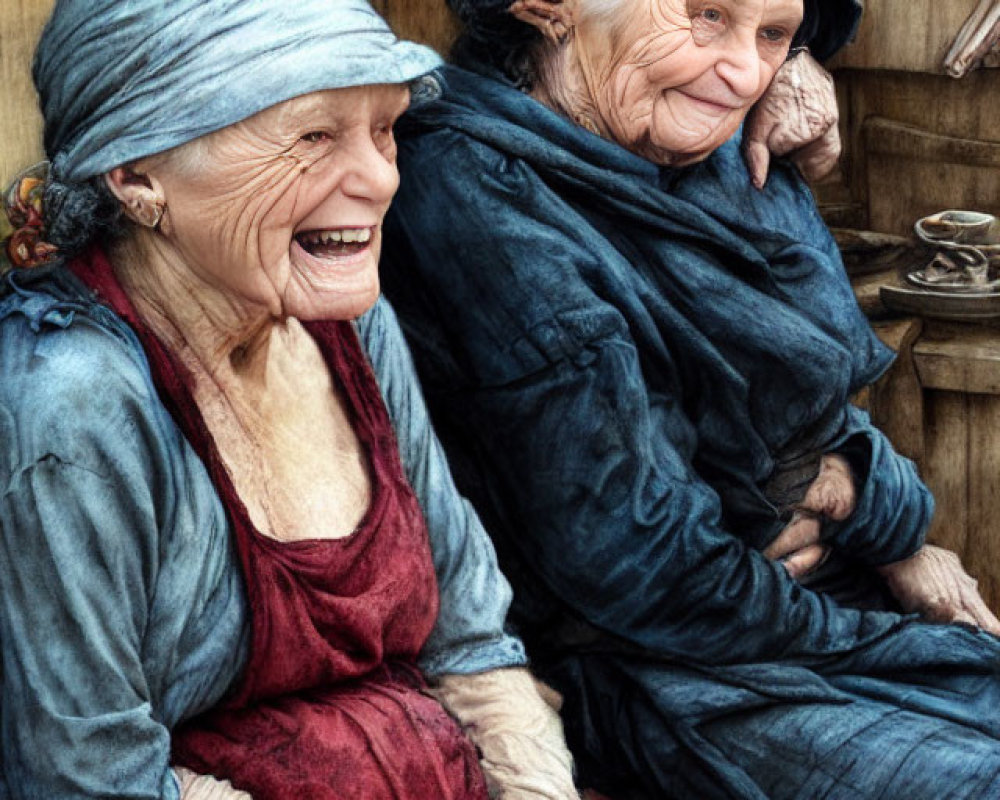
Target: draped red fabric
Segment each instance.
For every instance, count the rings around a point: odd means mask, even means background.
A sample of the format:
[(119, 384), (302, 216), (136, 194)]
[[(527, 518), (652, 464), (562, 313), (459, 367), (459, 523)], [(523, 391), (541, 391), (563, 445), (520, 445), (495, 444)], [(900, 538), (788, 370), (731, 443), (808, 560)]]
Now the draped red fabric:
[(438, 594), (425, 523), (416, 499), (404, 476), (392, 427), (373, 374), (350, 322), (323, 322), (306, 325), (322, 352), (333, 378), (347, 399), (354, 428), (370, 459), (373, 489), (371, 505), (359, 528), (346, 538), (279, 542), (254, 529), (194, 400), (187, 371), (140, 320), (102, 252), (96, 249), (71, 264), (71, 269), (135, 330), (145, 350), (160, 397), (205, 465), (231, 520), (245, 579), (252, 625), (249, 661), (237, 686), (220, 706), (182, 725), (173, 733), (173, 761), (201, 773), (224, 777), (259, 800), (342, 800), (486, 798), (487, 794), (475, 749), (438, 702), (423, 692), (425, 683), (414, 662), (437, 617)]

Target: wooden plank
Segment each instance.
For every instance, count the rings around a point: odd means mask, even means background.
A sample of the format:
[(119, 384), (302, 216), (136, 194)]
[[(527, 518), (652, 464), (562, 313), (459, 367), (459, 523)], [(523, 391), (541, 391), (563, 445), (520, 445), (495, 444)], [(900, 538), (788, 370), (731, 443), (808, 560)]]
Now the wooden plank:
[(865, 11), (858, 37), (833, 60), (833, 66), (873, 69), (917, 71), (943, 74), (942, 63), (947, 52), (965, 21), (978, 4), (978, 0), (875, 0), (865, 3)]
[(375, 0), (372, 5), (387, 19), (394, 30), (401, 38), (411, 39), (431, 46), (443, 55), (447, 54), (459, 30), (458, 20), (448, 8), (445, 0)]
[(41, 118), (30, 74), (30, 65), (36, 41), (53, 5), (54, 0), (1, 0), (0, 5), (0, 118), (0, 187), (4, 187), (17, 172), (41, 159)]
[(863, 127), (866, 149), (869, 154), (887, 155), (917, 160), (942, 162), (995, 169), (1000, 167), (1000, 142), (955, 137), (930, 132), (920, 127), (898, 122), (882, 117), (875, 116), (867, 119)]
[(969, 427), (968, 397), (958, 393), (930, 391), (925, 394), (924, 408), (925, 430), (925, 457), (921, 472), (936, 501), (936, 511), (928, 537), (929, 541), (955, 551), (965, 558), (968, 526), (968, 453), (970, 433)]
[(947, 152), (953, 158), (965, 152), (959, 147), (930, 148), (930, 159), (914, 148), (903, 154), (893, 152), (893, 135), (882, 137), (881, 153), (871, 155), (865, 151), (865, 121), (875, 116), (942, 136), (990, 144), (1000, 143), (1000, 103), (982, 102), (985, 97), (1000, 97), (1000, 70), (976, 71), (957, 81), (946, 76), (917, 73), (841, 70), (836, 75), (841, 104), (845, 152), (842, 162), (849, 190), (848, 200), (823, 186), (818, 189), (823, 202), (847, 202), (863, 206), (868, 229), (909, 235), (913, 222), (920, 216), (948, 208), (997, 208), (1000, 204), (1000, 169), (949, 163), (939, 157)]
[(997, 96), (1000, 92), (1000, 71), (984, 71), (972, 73), (958, 81), (944, 76), (915, 73), (863, 71), (846, 70), (836, 73), (837, 88), (844, 100), (840, 105), (847, 115), (851, 130), (860, 131), (866, 120), (873, 116), (878, 116), (944, 136), (993, 142), (1000, 141), (1000, 103), (983, 102), (984, 98)]
[(882, 286), (898, 283), (898, 277), (895, 272), (882, 271), (851, 278), (851, 285), (859, 305), (864, 314), (870, 318), (886, 315), (887, 310), (881, 300), (880, 291)]
[(1000, 608), (1000, 537), (997, 533), (1000, 508), (1000, 396), (977, 395), (970, 397), (968, 405), (970, 429), (968, 471), (969, 497), (966, 541), (962, 556), (966, 568), (980, 583), (980, 590), (985, 600), (995, 612)]
[(873, 421), (887, 436), (898, 452), (921, 464), (925, 457), (923, 391), (913, 362), (912, 349), (924, 326), (919, 319), (909, 318), (901, 320), (873, 323), (873, 328), (883, 343), (898, 353), (896, 361), (883, 377), (870, 387), (869, 400), (869, 411)]
[(913, 347), (914, 361), (921, 384), (926, 388), (959, 392), (1000, 395), (1000, 328), (987, 326), (935, 323), (928, 324), (924, 337)]
[(880, 117), (871, 117), (864, 123), (862, 141), (867, 170), (869, 225), (876, 230), (909, 235), (915, 219), (948, 208), (967, 208), (1000, 214), (1000, 142), (946, 136)]
[(1000, 169), (989, 170), (965, 165), (915, 161), (911, 159), (877, 155), (868, 158), (868, 183), (871, 188), (869, 195), (868, 222), (872, 229), (902, 235), (908, 233), (917, 219), (947, 209), (962, 208), (1000, 215)]

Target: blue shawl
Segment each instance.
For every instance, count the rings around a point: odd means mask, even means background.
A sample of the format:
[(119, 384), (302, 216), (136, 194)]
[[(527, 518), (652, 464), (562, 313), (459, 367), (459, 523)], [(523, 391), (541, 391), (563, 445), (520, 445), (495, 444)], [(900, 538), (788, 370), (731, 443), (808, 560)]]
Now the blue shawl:
[(857, 510), (845, 524), (829, 526), (828, 538), (835, 547), (869, 564), (890, 562), (911, 555), (922, 543), (933, 506), (911, 463), (897, 455), (848, 398), (887, 369), (892, 356), (876, 339), (854, 300), (834, 243), (819, 218), (808, 189), (788, 167), (777, 166), (763, 194), (751, 186), (735, 140), (697, 167), (667, 171), (581, 129), (508, 86), (455, 68), (443, 69), (444, 98), (415, 115), (402, 138), (403, 185), (387, 230), (385, 285), (417, 350), (425, 385), (461, 480), (530, 579), (528, 593), (563, 603), (593, 625), (658, 652), (713, 661), (760, 659), (777, 652), (810, 656), (855, 646), (898, 622), (893, 616), (858, 614), (805, 591), (759, 553), (788, 520), (767, 494), (767, 484), (782, 467), (849, 444), (862, 479)]
[[(814, 763), (825, 743), (850, 742), (866, 713), (885, 720), (885, 730), (900, 706), (920, 713), (897, 728), (914, 749), (931, 740), (944, 718), (968, 727), (942, 751), (962, 762), (961, 735), (988, 737), (968, 746), (999, 754), (1000, 727), (985, 709), (1000, 700), (1000, 648), (992, 636), (956, 626), (927, 626), (912, 617), (842, 606), (826, 593), (808, 591), (760, 553), (788, 521), (772, 484), (825, 452), (842, 451), (851, 461), (858, 484), (857, 509), (845, 523), (826, 525), (825, 538), (849, 559), (875, 566), (910, 556), (923, 542), (934, 504), (911, 464), (849, 403), (852, 395), (884, 372), (893, 357), (878, 341), (858, 308), (835, 245), (807, 188), (792, 167), (777, 163), (764, 190), (752, 188), (736, 139), (702, 163), (679, 171), (658, 167), (572, 124), (484, 68), (482, 74), (447, 66), (439, 73), (444, 95), (413, 115), (400, 133), (402, 186), (387, 223), (382, 279), (412, 345), (428, 402), (461, 489), (474, 500), (515, 588), (515, 612), (536, 664), (567, 694), (567, 730), (579, 760), (596, 749), (619, 747), (617, 756), (593, 757), (607, 770), (609, 761), (630, 759), (636, 772), (660, 771), (655, 796), (685, 777), (694, 796), (764, 797), (734, 765), (743, 759), (706, 740), (702, 724), (729, 718), (723, 729), (739, 744), (765, 729), (740, 728), (761, 705), (803, 709), (818, 702), (824, 710), (800, 728), (801, 717), (778, 716), (779, 750), (763, 755), (764, 773), (786, 774), (788, 787), (801, 777), (789, 766)], [(941, 762), (900, 750), (899, 774), (944, 796), (949, 784), (930, 781)], [(861, 786), (876, 796), (880, 785), (863, 760), (829, 766), (829, 785)], [(969, 776), (958, 766), (952, 775), (960, 785)]]

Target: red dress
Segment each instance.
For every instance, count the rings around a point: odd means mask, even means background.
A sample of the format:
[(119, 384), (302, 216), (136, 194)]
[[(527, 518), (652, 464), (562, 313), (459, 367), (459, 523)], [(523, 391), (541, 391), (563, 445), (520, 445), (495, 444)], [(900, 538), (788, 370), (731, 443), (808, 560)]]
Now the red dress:
[(206, 466), (230, 518), (244, 574), (252, 627), (249, 661), (237, 686), (220, 706), (182, 725), (173, 734), (174, 763), (227, 779), (259, 800), (342, 800), (487, 798), (475, 748), (437, 701), (427, 695), (415, 660), (434, 624), (438, 609), (438, 594), (425, 523), (417, 501), (405, 477), (391, 424), (374, 376), (349, 322), (307, 324), (348, 403), (355, 432), (370, 457), (372, 502), (359, 528), (346, 538), (281, 542), (262, 535), (253, 526), (194, 401), (188, 372), (142, 324), (100, 251), (72, 263), (72, 269), (136, 330), (146, 352), (162, 400)]

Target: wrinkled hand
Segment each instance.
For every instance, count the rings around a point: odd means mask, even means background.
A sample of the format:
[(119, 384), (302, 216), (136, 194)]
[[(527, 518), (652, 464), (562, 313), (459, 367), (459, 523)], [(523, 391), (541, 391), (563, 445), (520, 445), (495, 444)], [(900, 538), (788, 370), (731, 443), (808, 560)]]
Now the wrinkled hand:
[[(498, 669), (475, 675), (446, 675), (430, 691), (457, 720), (482, 754), (481, 762), (491, 797), (503, 800), (580, 800), (572, 778), (572, 758), (565, 743), (561, 720), (553, 707), (545, 700), (527, 669)], [(550, 691), (549, 699), (553, 704), (560, 701), (558, 694)]]
[(853, 512), (856, 500), (853, 476), (846, 460), (837, 454), (823, 455), (819, 474), (810, 485), (802, 502), (789, 523), (779, 535), (764, 551), (764, 555), (773, 560), (780, 560), (792, 577), (800, 578), (818, 568), (828, 556), (830, 548), (820, 542), (823, 519), (839, 521), (844, 520)]
[(181, 800), (252, 800), (251, 794), (235, 789), (228, 780), (220, 780), (208, 775), (200, 775), (184, 767), (174, 767), (173, 771), (180, 784), (180, 793)]
[(918, 612), (928, 621), (941, 623), (962, 622), (974, 625), (996, 635), (1000, 635), (1000, 622), (988, 608), (978, 592), (977, 581), (966, 573), (955, 552), (926, 544), (913, 557), (878, 568), (890, 589), (905, 611)]
[(744, 143), (746, 160), (755, 186), (762, 189), (766, 181), (772, 153), (778, 156), (788, 155), (808, 180), (816, 180), (825, 176), (835, 167), (841, 152), (841, 143), (838, 125), (839, 117), (833, 79), (807, 52), (803, 52), (781, 65), (768, 91), (751, 111), (745, 124)]
[(558, 0), (516, 0), (508, 7), (508, 13), (520, 20), (539, 29), (549, 40), (555, 43), (562, 43), (569, 35), (576, 23), (575, 14), (576, 5)]

